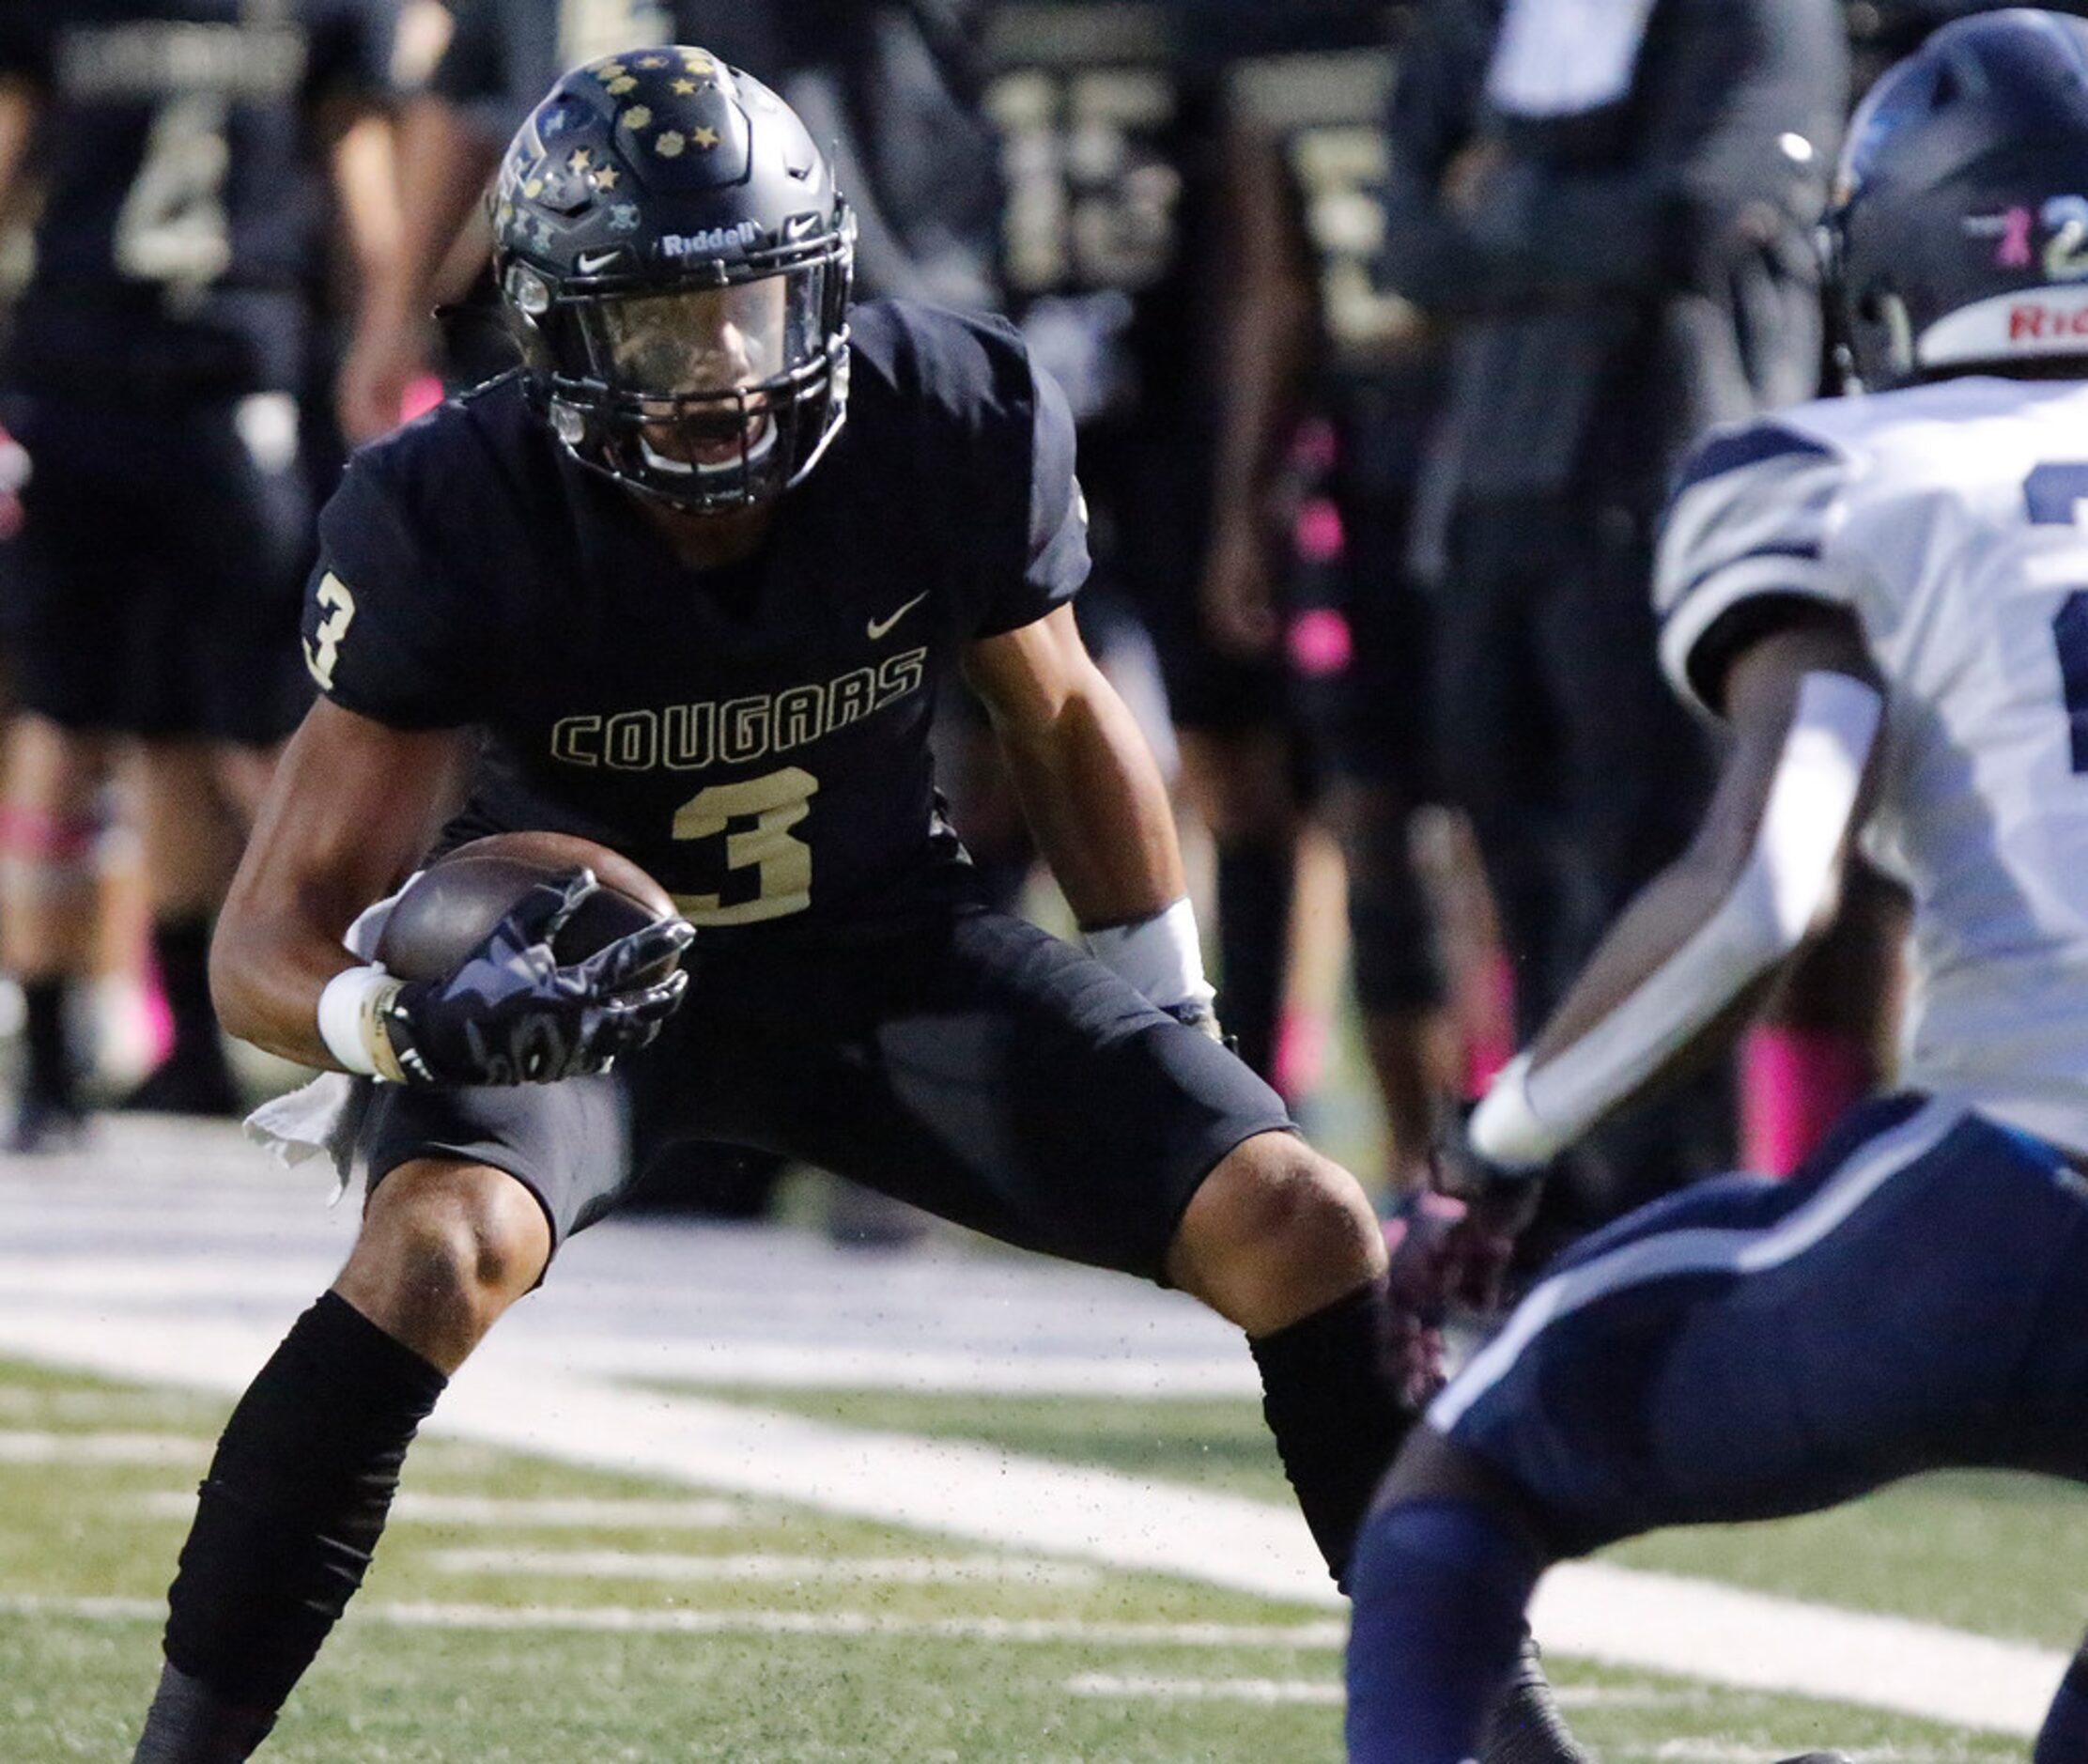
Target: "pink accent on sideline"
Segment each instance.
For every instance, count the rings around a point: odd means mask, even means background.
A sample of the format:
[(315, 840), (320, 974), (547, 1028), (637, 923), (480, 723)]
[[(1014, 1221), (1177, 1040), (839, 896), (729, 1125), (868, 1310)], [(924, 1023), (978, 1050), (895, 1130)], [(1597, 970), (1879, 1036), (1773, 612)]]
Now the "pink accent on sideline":
[(401, 423), (410, 422), (441, 403), (444, 395), (441, 380), (435, 375), (421, 375), (410, 381), (402, 395), (399, 414)]
[(1291, 620), (1288, 632), (1288, 647), (1293, 668), (1304, 676), (1318, 678), (1339, 674), (1348, 669), (1353, 659), (1353, 639), (1345, 615), (1333, 609), (1313, 609), (1300, 613)]
[(1789, 1175), (1818, 1143), (1835, 1118), (1870, 1090), (1873, 1080), (1872, 1064), (1862, 1040), (1843, 1031), (1763, 1026), (1749, 1032), (1740, 1058), (1741, 1162), (1747, 1168), (1780, 1177)]

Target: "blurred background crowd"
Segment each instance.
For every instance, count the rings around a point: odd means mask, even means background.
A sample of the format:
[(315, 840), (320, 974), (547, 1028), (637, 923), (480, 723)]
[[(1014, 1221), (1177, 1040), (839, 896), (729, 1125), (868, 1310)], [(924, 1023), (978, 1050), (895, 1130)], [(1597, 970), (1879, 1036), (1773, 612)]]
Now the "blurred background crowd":
[[(19, 1048), (7, 1145), (23, 1155), (76, 1142), (100, 1106), (234, 1114), (271, 1075), (227, 1056), (209, 1012), (209, 921), (307, 684), (296, 629), (315, 513), (353, 447), (510, 360), (487, 283), (481, 195), (509, 132), (565, 65), (670, 41), (700, 43), (774, 85), (832, 148), (860, 221), (859, 291), (1003, 312), (1065, 389), (1077, 417), (1095, 562), (1082, 625), (1168, 766), (1196, 846), (1224, 1023), (1311, 1128), (1342, 1063), (1374, 1097), (1336, 1145), (1394, 1207), (1421, 1182), (1441, 1100), (1469, 1094), (1550, 1008), (1599, 930), (1695, 827), (1713, 756), (1659, 677), (1647, 575), (1667, 482), (1706, 427), (1842, 385), (1820, 313), (1816, 230), (1853, 99), (1935, 24), (1986, 8), (1942, 0), (0, 0), (0, 648), (8, 714), (0, 801), (0, 1015)], [(1872, 881), (1753, 1033), (1737, 1070), (1707, 1072), (1579, 1151), (1531, 1253), (1650, 1195), (1738, 1161), (1779, 1170), (1891, 1062), (1899, 909)], [(953, 816), (994, 892), (1048, 919), (1053, 908), (976, 710), (946, 704), (938, 757)], [(724, 1152), (669, 1173), (673, 1199), (724, 1213), (760, 1211), (776, 1172)]]

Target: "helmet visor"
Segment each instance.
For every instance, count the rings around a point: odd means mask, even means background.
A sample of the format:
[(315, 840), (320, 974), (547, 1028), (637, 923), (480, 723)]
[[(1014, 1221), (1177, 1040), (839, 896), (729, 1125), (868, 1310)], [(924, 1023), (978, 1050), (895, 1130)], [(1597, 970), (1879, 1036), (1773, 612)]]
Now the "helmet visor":
[(593, 374), (617, 396), (666, 402), (725, 397), (783, 384), (825, 360), (824, 264), (810, 264), (757, 280), (587, 302), (580, 311)]

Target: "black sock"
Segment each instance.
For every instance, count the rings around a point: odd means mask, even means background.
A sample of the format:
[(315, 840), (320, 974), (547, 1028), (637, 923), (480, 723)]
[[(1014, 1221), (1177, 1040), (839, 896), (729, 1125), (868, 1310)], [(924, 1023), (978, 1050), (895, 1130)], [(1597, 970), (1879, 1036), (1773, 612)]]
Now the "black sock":
[(164, 1651), (170, 1663), (228, 1703), (273, 1712), (306, 1668), (362, 1580), (385, 1521), (408, 1447), (447, 1382), (441, 1373), (330, 1292), (301, 1318), (238, 1404), (218, 1445), (172, 1589)]
[(1219, 956), (1219, 1015), (1229, 1035), (1235, 1038), (1241, 1057), (1264, 1079), (1271, 1075), (1287, 961), (1293, 880), (1293, 855), (1289, 843), (1222, 845), (1215, 859)]
[(212, 921), (209, 915), (193, 915), (155, 921), (152, 931), (152, 949), (173, 1028), (173, 1058), (224, 1062), (217, 1024), (209, 991), (208, 966)]
[(26, 1057), (25, 1086), (27, 1092), (41, 1099), (70, 1105), (75, 1101), (76, 1082), (68, 1038), (67, 1009), (71, 982), (62, 977), (25, 981), (22, 986), (24, 1009), (23, 1039)]
[(272, 1712), (230, 1704), (170, 1663), (165, 1665), (131, 1764), (243, 1764), (275, 1724)]
[(1310, 1531), (1338, 1584), (1345, 1588), (1347, 1565), (1358, 1530), (1377, 1487), (1415, 1417), (1400, 1393), (1400, 1372), (1386, 1352), (1386, 1288), (1381, 1277), (1277, 1332), (1249, 1342), (1264, 1385), (1263, 1413)]

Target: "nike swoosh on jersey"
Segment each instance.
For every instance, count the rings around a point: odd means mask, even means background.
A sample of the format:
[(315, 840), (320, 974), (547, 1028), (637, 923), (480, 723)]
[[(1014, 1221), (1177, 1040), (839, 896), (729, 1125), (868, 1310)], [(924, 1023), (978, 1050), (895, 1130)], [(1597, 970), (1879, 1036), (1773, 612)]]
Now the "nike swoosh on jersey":
[(869, 639), (875, 642), (888, 634), (907, 613), (928, 597), (925, 591), (906, 602), (882, 620), (874, 618), (868, 621), (866, 627)]

